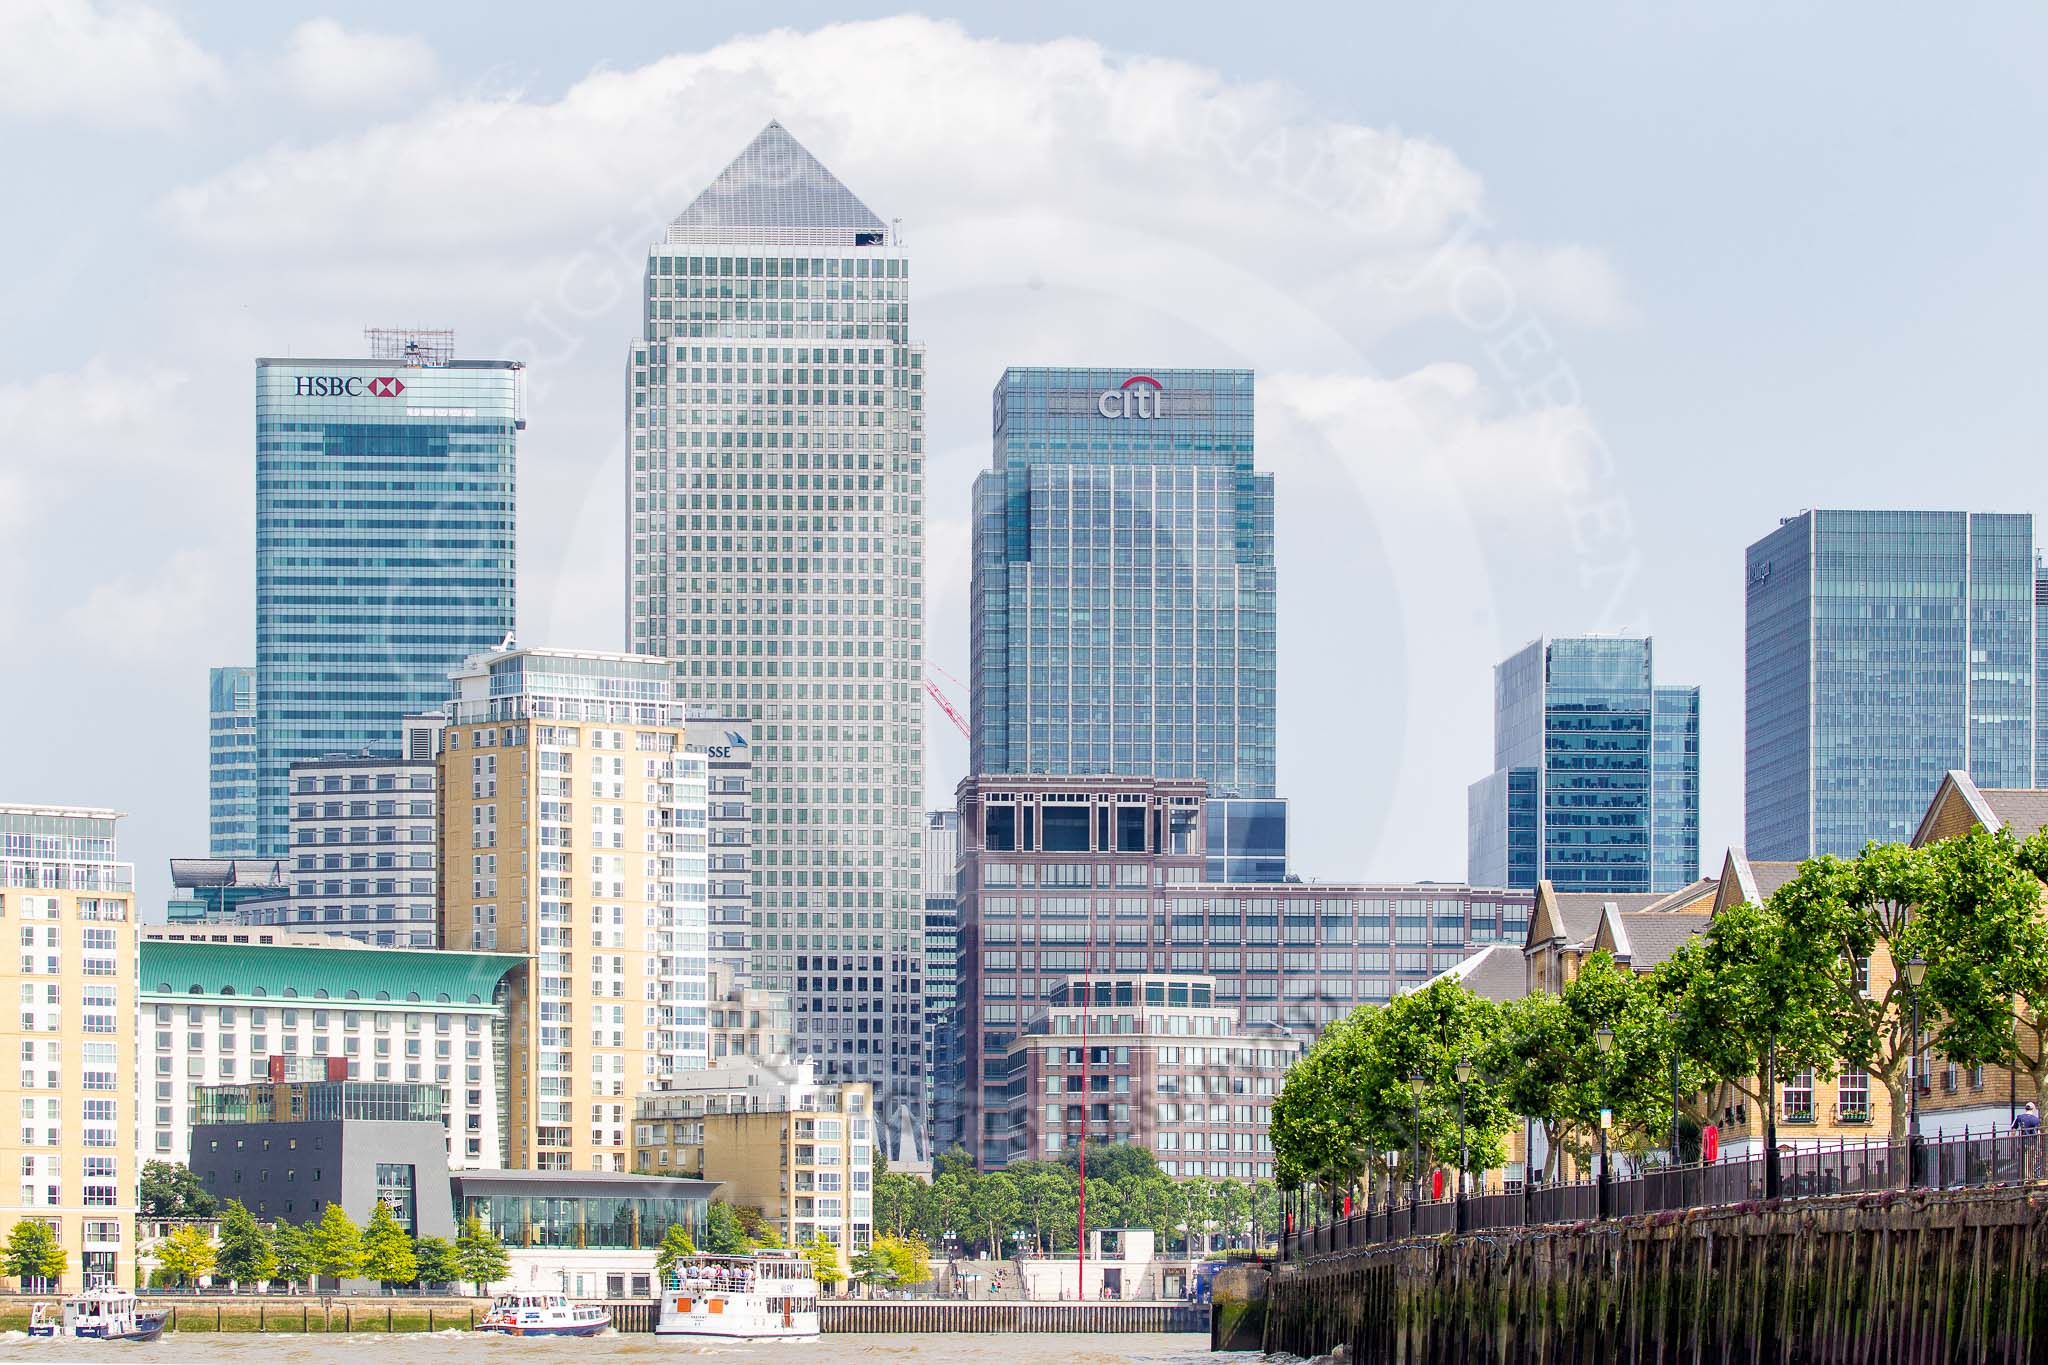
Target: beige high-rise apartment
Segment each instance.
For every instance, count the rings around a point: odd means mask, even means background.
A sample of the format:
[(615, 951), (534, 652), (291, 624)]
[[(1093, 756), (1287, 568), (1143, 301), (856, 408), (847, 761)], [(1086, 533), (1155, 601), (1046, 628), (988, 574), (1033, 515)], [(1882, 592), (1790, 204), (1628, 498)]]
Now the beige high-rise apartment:
[(707, 758), (686, 750), (683, 704), (675, 699), (671, 666), (644, 656), (509, 647), (472, 657), (453, 676), (452, 716), (438, 757), (439, 937), (446, 948), (521, 953), (527, 961), (509, 975), (501, 1101), (504, 1166), (515, 1169), (627, 1171), (634, 1098), (682, 1072), (703, 1068), (707, 1054)]
[(49, 1224), (66, 1259), (61, 1276), (25, 1281), (20, 1288), (70, 1290), (96, 1283), (128, 1284), (132, 1279), (138, 1169), (136, 1146), (135, 976), (137, 955), (132, 865), (116, 861), (116, 811), (0, 803), (0, 924), (11, 924), (20, 952), (0, 965), (0, 992), (19, 1003), (0, 1026), (0, 1045), (19, 1059), (18, 1070), (0, 1072), (0, 1109), (20, 1120), (0, 1128), (0, 1158), (19, 1180), (0, 1189), (0, 1242), (22, 1221), (32, 1218)]

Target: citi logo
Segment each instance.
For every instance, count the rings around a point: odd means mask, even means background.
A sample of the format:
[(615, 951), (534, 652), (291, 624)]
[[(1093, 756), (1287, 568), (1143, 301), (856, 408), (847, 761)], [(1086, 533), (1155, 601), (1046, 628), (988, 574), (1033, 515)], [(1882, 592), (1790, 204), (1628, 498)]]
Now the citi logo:
[(1119, 388), (1102, 392), (1098, 397), (1098, 411), (1106, 419), (1153, 419), (1163, 415), (1163, 385), (1149, 375), (1138, 375), (1125, 380)]
[(357, 376), (327, 375), (298, 376), (295, 380), (295, 396), (397, 397), (403, 393), (406, 386), (397, 377), (376, 377), (367, 379)]

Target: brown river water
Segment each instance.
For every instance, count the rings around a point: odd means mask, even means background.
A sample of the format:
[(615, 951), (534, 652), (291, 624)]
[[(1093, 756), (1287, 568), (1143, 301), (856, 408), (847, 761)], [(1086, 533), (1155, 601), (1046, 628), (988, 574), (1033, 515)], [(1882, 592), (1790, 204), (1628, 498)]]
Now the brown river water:
[(263, 1365), (324, 1365), (328, 1362), (360, 1362), (386, 1365), (521, 1365), (525, 1362), (617, 1361), (647, 1365), (670, 1360), (711, 1363), (722, 1357), (737, 1365), (1072, 1365), (1194, 1365), (1197, 1361), (1245, 1365), (1260, 1360), (1256, 1353), (1210, 1354), (1203, 1334), (1055, 1335), (1003, 1334), (827, 1335), (816, 1343), (783, 1345), (764, 1343), (721, 1345), (681, 1342), (648, 1334), (613, 1334), (591, 1339), (512, 1339), (449, 1331), (428, 1335), (171, 1334), (151, 1344), (29, 1339), (15, 1332), (0, 1337), (0, 1360), (64, 1361), (69, 1365), (95, 1365), (99, 1362), (259, 1362)]

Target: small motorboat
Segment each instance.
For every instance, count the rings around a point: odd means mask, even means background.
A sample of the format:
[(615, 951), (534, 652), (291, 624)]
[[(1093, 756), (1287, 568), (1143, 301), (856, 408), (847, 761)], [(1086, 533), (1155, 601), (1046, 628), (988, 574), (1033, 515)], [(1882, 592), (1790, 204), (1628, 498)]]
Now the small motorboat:
[(48, 1305), (38, 1303), (33, 1308), (26, 1335), (32, 1338), (55, 1338), (59, 1329), (58, 1319), (52, 1315)]
[(132, 1292), (109, 1285), (100, 1285), (63, 1300), (61, 1325), (50, 1324), (39, 1308), (31, 1323), (31, 1335), (36, 1335), (37, 1319), (56, 1329), (48, 1333), (80, 1339), (155, 1341), (162, 1335), (169, 1317), (169, 1310), (144, 1310)]
[(610, 1314), (601, 1306), (575, 1303), (562, 1294), (530, 1293), (511, 1293), (496, 1298), (489, 1313), (475, 1325), (474, 1330), (513, 1336), (554, 1336), (585, 1337), (597, 1335), (610, 1327)]

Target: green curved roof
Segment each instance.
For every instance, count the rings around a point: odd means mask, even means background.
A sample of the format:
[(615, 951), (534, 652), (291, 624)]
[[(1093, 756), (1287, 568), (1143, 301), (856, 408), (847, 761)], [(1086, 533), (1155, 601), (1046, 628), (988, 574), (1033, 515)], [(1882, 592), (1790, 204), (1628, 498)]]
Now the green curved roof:
[(383, 1002), (490, 1003), (498, 981), (527, 960), (519, 955), (415, 949), (391, 950), (210, 943), (145, 939), (140, 942), (140, 987), (143, 994), (219, 997)]

